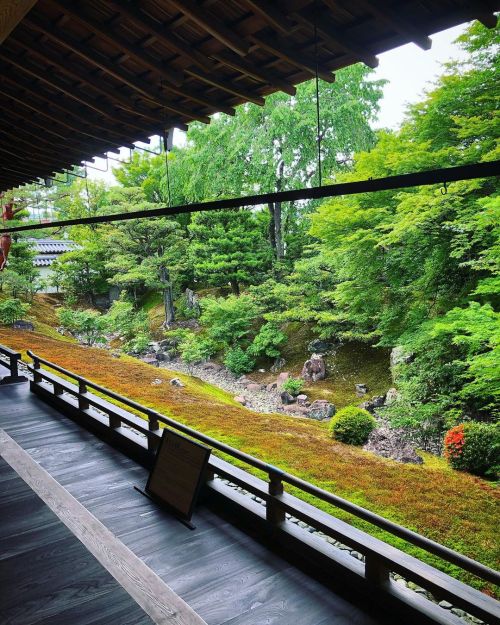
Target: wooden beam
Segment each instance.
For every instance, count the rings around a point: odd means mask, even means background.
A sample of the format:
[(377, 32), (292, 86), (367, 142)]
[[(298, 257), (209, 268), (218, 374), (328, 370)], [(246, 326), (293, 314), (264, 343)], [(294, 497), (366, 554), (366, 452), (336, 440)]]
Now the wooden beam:
[[(403, 36), (407, 37), (423, 50), (429, 50), (432, 45), (432, 40), (418, 29), (412, 23), (405, 19), (401, 12), (393, 9), (387, 2), (383, 2), (370, 0), (356, 0), (358, 5), (382, 22)], [(323, 0), (323, 2), (332, 8), (336, 4), (336, 0)]]
[(24, 17), (33, 7), (36, 3), (37, 0), (0, 0), (0, 45), (3, 43)]
[(251, 92), (235, 86), (228, 82), (219, 80), (211, 74), (207, 74), (195, 68), (186, 68), (186, 73), (204, 82), (234, 95), (244, 101), (252, 102), (260, 106), (264, 105), (265, 101), (263, 97), (256, 95)]
[(267, 84), (292, 96), (296, 95), (296, 89), (292, 84), (285, 81), (277, 76), (272, 72), (263, 68), (259, 68), (254, 64), (242, 58), (228, 50), (222, 52), (211, 54), (211, 57), (217, 61), (262, 83)]
[[(46, 46), (34, 45), (31, 43), (27, 43), (26, 39), (20, 39), (26, 50), (50, 64), (74, 80), (81, 81), (106, 97), (114, 104), (134, 115), (140, 116), (156, 124), (164, 124), (165, 118), (160, 113), (156, 113), (145, 108), (127, 96), (121, 94), (119, 90), (108, 86), (108, 83), (97, 76), (88, 74), (76, 68), (74, 63), (71, 63), (70, 59), (59, 56), (49, 50)], [(181, 105), (173, 104), (164, 100), (161, 107), (189, 119), (208, 123), (211, 121), (207, 116), (196, 113)]]
[(335, 78), (334, 74), (329, 70), (319, 65), (317, 69), (316, 60), (311, 56), (293, 48), (287, 43), (280, 38), (276, 38), (266, 37), (262, 35), (254, 35), (250, 38), (259, 46), (278, 57), (301, 69), (314, 77), (318, 68), (318, 76), (325, 81), (330, 83), (334, 82)]
[(75, 53), (93, 66), (97, 67), (142, 95), (146, 99), (164, 108), (166, 103), (170, 104), (171, 108), (177, 105), (166, 100), (163, 91), (191, 100), (213, 111), (220, 111), (231, 115), (235, 114), (234, 108), (226, 106), (194, 91), (185, 86), (178, 88), (168, 84), (159, 89), (154, 85), (126, 71), (117, 60), (109, 59), (87, 44), (80, 42), (65, 31), (56, 27), (49, 22), (37, 16), (29, 16), (24, 22), (31, 28), (46, 35), (60, 45)]
[(239, 55), (244, 57), (249, 51), (250, 47), (248, 43), (216, 18), (207, 10), (192, 0), (169, 0), (169, 4), (173, 5), (181, 12), (216, 39)]
[(266, 0), (245, 0), (245, 4), (248, 5), (253, 12), (263, 18), (265, 22), (284, 35), (288, 35), (295, 25), (275, 4)]
[(44, 71), (27, 63), (25, 58), (20, 58), (0, 47), (0, 57), (26, 74), (46, 84), (88, 108), (112, 120), (117, 121), (136, 130), (142, 131), (145, 128), (136, 121), (126, 120), (121, 117), (115, 109), (104, 104), (96, 102), (94, 99), (89, 98), (87, 93), (82, 92), (71, 85)]
[[(59, 227), (75, 225), (116, 222), (143, 218), (150, 219), (157, 217), (206, 211), (237, 209), (263, 205), (272, 202), (291, 202), (359, 194), (431, 185), (441, 184), (445, 181), (450, 182), (500, 176), (500, 160), (495, 160), (460, 166), (390, 176), (353, 182), (339, 183), (317, 187), (307, 188), (204, 202), (115, 214), (102, 215), (94, 217), (70, 219), (55, 222), (49, 227)], [(4, 233), (43, 229), (50, 226), (44, 224), (11, 227), (0, 229), (0, 234)]]
[(110, 43), (122, 53), (134, 58), (142, 65), (161, 76), (161, 78), (179, 87), (183, 81), (183, 73), (170, 69), (163, 63), (153, 58), (138, 45), (130, 42), (111, 27), (101, 23), (82, 12), (82, 3), (69, 2), (68, 0), (50, 0), (50, 2), (58, 6), (64, 13), (69, 15), (74, 19)]
[(139, 26), (148, 30), (156, 35), (164, 45), (174, 52), (180, 55), (183, 59), (187, 59), (205, 71), (209, 71), (213, 68), (207, 57), (192, 46), (188, 44), (175, 33), (173, 28), (161, 23), (141, 10), (136, 4), (132, 4), (127, 0), (107, 0), (107, 5), (111, 6), (118, 12), (124, 15), (134, 23)]
[[(111, 138), (105, 138), (106, 134), (121, 136), (115, 131), (102, 127), (103, 134), (99, 135), (96, 133), (100, 126), (95, 127), (95, 132), (88, 131), (86, 125), (90, 122), (78, 118), (78, 114), (59, 106), (49, 99), (45, 98), (34, 86), (31, 90), (22, 84), (23, 93), (11, 92), (8, 87), (0, 82), (0, 93), (16, 102), (16, 104), (26, 108), (49, 120), (49, 123), (55, 123), (67, 129), (72, 133), (81, 134), (116, 147), (132, 147), (132, 144), (123, 143), (115, 141)], [(0, 81), (9, 81), (9, 75), (5, 74), (0, 77)], [(57, 108), (62, 111), (61, 115), (55, 114), (51, 108)], [(35, 106), (37, 96), (43, 103)], [(75, 120), (69, 124), (73, 116)], [(24, 98), (24, 92), (29, 96)]]
[(329, 17), (327, 12), (317, 13), (314, 10), (298, 12), (293, 14), (299, 22), (310, 28), (313, 33), (315, 28), (319, 36), (331, 46), (335, 48), (339, 47), (343, 51), (372, 68), (377, 67), (379, 62), (377, 57), (369, 50), (368, 46), (357, 42), (341, 28)]

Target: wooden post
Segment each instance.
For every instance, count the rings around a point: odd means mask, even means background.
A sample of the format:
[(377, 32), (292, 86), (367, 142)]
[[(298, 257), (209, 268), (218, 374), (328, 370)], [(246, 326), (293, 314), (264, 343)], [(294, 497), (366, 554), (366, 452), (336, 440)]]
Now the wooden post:
[(53, 384), (53, 389), (54, 395), (59, 396), (61, 396), (63, 393), (63, 387), (59, 384), (55, 382)]
[[(271, 498), (267, 501), (266, 508), (266, 518), (269, 523), (275, 526), (285, 521), (285, 511), (277, 505), (275, 501)], [(282, 472), (274, 467), (270, 467), (269, 472), (269, 493), (272, 497), (281, 495), (284, 491), (283, 483), (281, 479)]]
[(41, 368), (40, 361), (37, 357), (33, 357), (34, 380), (35, 383), (41, 383), (43, 378), (42, 378), (41, 374), (37, 371)]
[(78, 384), (79, 388), (78, 395), (78, 405), (80, 410), (85, 410), (89, 409), (89, 402), (84, 396), (87, 392), (87, 387), (85, 382), (82, 378), (78, 378)]
[(109, 421), (109, 426), (114, 429), (121, 427), (121, 420), (119, 416), (115, 414), (111, 413), (108, 413)]
[(382, 562), (380, 558), (372, 554), (367, 554), (365, 557), (365, 578), (369, 581), (378, 586), (386, 585), (390, 579), (390, 572), (386, 565)]

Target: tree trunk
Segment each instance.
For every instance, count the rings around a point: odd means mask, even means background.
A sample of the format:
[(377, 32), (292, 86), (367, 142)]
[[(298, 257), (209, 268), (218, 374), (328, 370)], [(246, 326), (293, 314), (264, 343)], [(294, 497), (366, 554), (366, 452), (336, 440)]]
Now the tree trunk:
[(274, 254), (276, 255), (276, 240), (275, 211), (275, 207), (274, 203), (269, 203), (268, 208), (270, 215), (270, 220), (269, 224), (268, 233), (269, 243), (272, 249)]
[[(279, 261), (283, 259), (285, 254), (284, 251), (283, 232), (282, 217), (282, 206), (280, 201), (275, 203), (269, 203), (268, 207), (271, 217), (269, 227), (269, 240), (276, 258)], [(279, 192), (283, 190), (284, 160), (280, 160), (277, 168), (276, 191)]]
[(160, 279), (164, 286), (163, 294), (165, 314), (165, 322), (166, 326), (168, 326), (175, 321), (175, 312), (174, 305), (172, 284), (170, 278), (170, 273), (167, 267), (162, 266), (160, 269)]
[(230, 280), (230, 284), (232, 291), (234, 295), (239, 296), (240, 294), (240, 289), (239, 284), (237, 280)]

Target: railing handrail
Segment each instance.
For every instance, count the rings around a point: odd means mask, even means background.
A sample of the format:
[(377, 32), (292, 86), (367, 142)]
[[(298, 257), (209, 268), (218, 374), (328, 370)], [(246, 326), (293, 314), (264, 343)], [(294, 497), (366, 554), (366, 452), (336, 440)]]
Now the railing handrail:
[(34, 354), (28, 349), (27, 354), (35, 362), (34, 369), (39, 369), (39, 362), (87, 386), (140, 412), (157, 421), (174, 428), (224, 453), (267, 473), (270, 477), (287, 483), (321, 500), (345, 511), (382, 529), (395, 536), (403, 539), (412, 544), (493, 584), (500, 585), (500, 573), (472, 559), (366, 509), (297, 477), (257, 458), (199, 432), (189, 427), (123, 396), (82, 377)]
[(0, 354), (5, 356), (9, 359), (8, 364), (0, 358), (0, 365), (1, 365), (9, 370), (12, 378), (18, 378), (18, 363), (21, 358), (21, 353), (15, 351), (5, 346), (0, 345)]
[(1, 345), (0, 346), (0, 353), (6, 356), (16, 358), (17, 360), (21, 358), (21, 353), (15, 351), (5, 346)]

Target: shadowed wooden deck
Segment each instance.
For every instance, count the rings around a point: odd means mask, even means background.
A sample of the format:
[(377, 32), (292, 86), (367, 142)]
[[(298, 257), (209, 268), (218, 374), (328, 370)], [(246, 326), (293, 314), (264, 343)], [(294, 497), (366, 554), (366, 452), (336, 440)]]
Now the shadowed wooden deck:
[[(375, 619), (368, 608), (363, 609), (344, 599), (287, 562), (245, 533), (202, 506), (194, 514), (196, 530), (191, 531), (134, 490), (133, 485), (143, 487), (147, 478), (146, 470), (71, 421), (30, 393), (26, 384), (0, 387), (0, 426), (65, 488), (155, 572), (210, 625), (386, 625), (390, 619)], [(15, 596), (4, 591), (3, 579), (10, 579), (10, 585), (22, 586), (24, 577), (29, 574), (22, 564), (24, 549), (35, 549), (29, 527), (30, 515), (37, 519), (42, 511), (37, 497), (2, 465), (1, 480), (4, 506), (28, 525), (22, 542), (8, 530), (9, 514), (0, 516), (1, 548), (9, 557), (2, 556), (0, 612), (2, 623), (27, 622), (8, 619), (17, 601), (23, 602), (22, 592)], [(70, 619), (74, 625), (101, 623), (103, 614), (107, 614), (106, 623), (120, 625), (151, 622), (135, 603), (124, 621), (119, 612), (127, 600), (134, 601), (111, 579), (115, 586), (110, 592), (106, 613), (94, 608), (94, 602), (78, 610), (81, 620)], [(50, 552), (49, 543), (70, 532), (55, 519), (46, 523), (40, 519), (49, 534), (37, 536)], [(72, 549), (83, 550), (82, 557), (86, 556), (84, 547), (71, 535), (67, 552), (62, 549), (63, 568), (75, 559)], [(50, 559), (41, 559), (34, 575), (43, 578), (45, 563), (50, 570)], [(15, 486), (13, 495), (4, 494), (5, 482)], [(41, 611), (37, 622), (63, 623), (56, 620), (44, 621)], [(14, 502), (18, 491), (20, 506), (16, 513)], [(20, 552), (13, 550), (12, 543), (21, 544)], [(35, 601), (44, 602), (43, 592)]]

